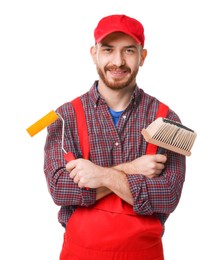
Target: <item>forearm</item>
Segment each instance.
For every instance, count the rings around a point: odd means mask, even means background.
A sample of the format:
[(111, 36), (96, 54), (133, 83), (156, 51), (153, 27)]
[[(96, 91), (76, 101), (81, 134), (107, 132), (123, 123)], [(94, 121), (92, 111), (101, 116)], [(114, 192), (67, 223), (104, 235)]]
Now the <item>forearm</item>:
[(119, 171), (123, 172), (127, 174), (136, 174), (137, 170), (132, 163), (133, 162), (125, 162), (127, 163), (120, 164), (113, 167), (115, 169)]
[(91, 189), (96, 189), (96, 198), (97, 200), (104, 197), (112, 192), (118, 195), (122, 199), (131, 204), (133, 204), (133, 199), (129, 187), (129, 185), (126, 174), (113, 168), (103, 167), (95, 164), (88, 160), (82, 159), (78, 159), (70, 162), (65, 166), (69, 174), (69, 176), (74, 183), (78, 184), (78, 187), (83, 188), (87, 187)]
[(114, 193), (120, 197), (122, 199), (128, 203), (132, 205), (133, 205), (133, 198), (130, 189), (128, 180), (126, 174), (123, 172), (113, 168), (108, 168), (107, 171), (106, 176), (107, 176), (104, 181), (104, 185)]
[(112, 191), (106, 187), (100, 187), (96, 189), (96, 200), (98, 200), (112, 193)]
[(149, 215), (155, 213), (162, 213), (169, 214), (174, 211), (174, 210), (178, 204), (180, 198), (185, 177), (185, 157), (174, 153), (169, 155), (165, 170), (163, 172), (158, 178), (148, 178), (141, 174), (127, 175), (128, 180), (131, 192), (134, 199), (133, 206), (134, 211), (138, 214)]
[(154, 178), (159, 176), (162, 172), (165, 167), (165, 165), (167, 158), (165, 155), (157, 154), (155, 155), (144, 155), (139, 157), (132, 161), (121, 164), (114, 167), (114, 168), (127, 174), (141, 174), (147, 177), (148, 178)]

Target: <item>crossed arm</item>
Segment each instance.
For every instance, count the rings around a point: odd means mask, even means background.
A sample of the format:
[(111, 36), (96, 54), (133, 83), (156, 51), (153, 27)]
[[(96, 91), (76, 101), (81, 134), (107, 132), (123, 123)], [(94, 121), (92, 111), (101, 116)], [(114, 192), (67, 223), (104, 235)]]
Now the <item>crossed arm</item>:
[(91, 188), (96, 188), (96, 199), (98, 200), (104, 197), (112, 192), (116, 194), (128, 203), (133, 205), (133, 198), (128, 183), (127, 174), (140, 174), (144, 175), (148, 178), (153, 178), (159, 176), (164, 168), (167, 159), (165, 155), (159, 154), (153, 155), (144, 155), (132, 161), (109, 168), (99, 166), (95, 164), (88, 160), (82, 159), (73, 160), (66, 165), (66, 169), (69, 173), (70, 178), (72, 178), (75, 183), (77, 183), (80, 188), (88, 187)]

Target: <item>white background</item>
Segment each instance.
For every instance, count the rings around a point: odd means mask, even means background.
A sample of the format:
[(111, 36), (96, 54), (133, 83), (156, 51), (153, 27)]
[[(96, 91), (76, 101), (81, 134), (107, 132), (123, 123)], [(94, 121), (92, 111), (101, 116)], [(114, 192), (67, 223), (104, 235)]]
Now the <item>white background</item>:
[(223, 127), (222, 116), (223, 106), (224, 32), (223, 27), (224, 21), (222, 0), (188, 0), (126, 1), (86, 0), (78, 1), (22, 0), (18, 1), (4, 0), (0, 3), (0, 57), (1, 155), (0, 198), (1, 202), (0, 225), (0, 236), (1, 242), (0, 259), (5, 260), (21, 259), (26, 260), (54, 260), (58, 259), (62, 243), (63, 229), (57, 221), (58, 208), (53, 202), (48, 192), (43, 170), (43, 149), (46, 133), (46, 129), (31, 138), (26, 131), (27, 127), (58, 106), (89, 90), (97, 75), (89, 53), (90, 46), (94, 44), (93, 31), (99, 19), (106, 15), (116, 13), (124, 13), (140, 20), (144, 24), (146, 39), (145, 46), (148, 50), (148, 57), (138, 76), (138, 85), (167, 104), (180, 115), (183, 123), (197, 132), (198, 136), (193, 148), (191, 156), (187, 158), (187, 175), (180, 203), (166, 223), (166, 230), (163, 240), (166, 260), (224, 260), (223, 241), (224, 198), (223, 157)]

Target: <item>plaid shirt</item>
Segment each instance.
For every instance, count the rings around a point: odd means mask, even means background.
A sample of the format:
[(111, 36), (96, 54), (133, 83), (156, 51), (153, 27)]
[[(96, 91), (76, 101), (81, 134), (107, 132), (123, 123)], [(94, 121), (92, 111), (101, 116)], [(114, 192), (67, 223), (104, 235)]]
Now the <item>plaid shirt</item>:
[[(142, 135), (141, 130), (149, 125), (155, 118), (159, 103), (157, 99), (147, 94), (137, 86), (136, 87), (128, 106), (123, 112), (120, 118), (117, 126), (115, 126), (106, 103), (96, 89), (97, 80), (89, 91), (81, 96), (87, 122), (90, 147), (90, 160), (94, 163), (101, 166), (109, 167), (130, 161), (145, 154), (147, 144)], [(147, 178), (142, 174), (127, 175), (128, 180), (131, 192), (134, 200), (133, 209), (137, 214), (146, 215), (157, 214), (163, 226), (170, 213), (176, 208), (180, 198), (185, 177), (185, 156), (172, 152), (168, 152), (168, 158), (165, 169), (159, 177), (155, 178)], [(61, 145), (62, 125), (61, 120), (57, 120), (49, 126), (45, 146), (44, 170), (48, 185), (49, 191), (55, 203), (60, 206), (58, 217), (60, 223), (65, 227), (76, 206), (83, 206), (88, 207), (96, 202), (96, 192), (94, 188), (88, 190), (79, 188), (69, 176), (65, 169), (65, 160)], [(65, 127), (64, 146), (65, 150), (73, 152), (76, 158), (81, 158), (82, 156), (76, 123), (76, 116), (71, 102), (67, 102), (61, 106), (56, 111), (65, 119)], [(169, 119), (180, 122), (179, 118), (170, 108), (167, 116)]]

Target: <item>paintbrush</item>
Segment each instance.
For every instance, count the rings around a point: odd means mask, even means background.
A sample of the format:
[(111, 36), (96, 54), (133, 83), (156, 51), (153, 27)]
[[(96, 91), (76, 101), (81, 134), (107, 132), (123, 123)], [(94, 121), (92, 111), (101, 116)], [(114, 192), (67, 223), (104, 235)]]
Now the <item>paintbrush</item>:
[(165, 149), (181, 154), (186, 156), (190, 156), (191, 154), (191, 150), (194, 143), (197, 135), (196, 132), (180, 123), (171, 120), (166, 118), (159, 117), (149, 125), (146, 129), (142, 129), (142, 134), (144, 138), (147, 142), (151, 143)]

